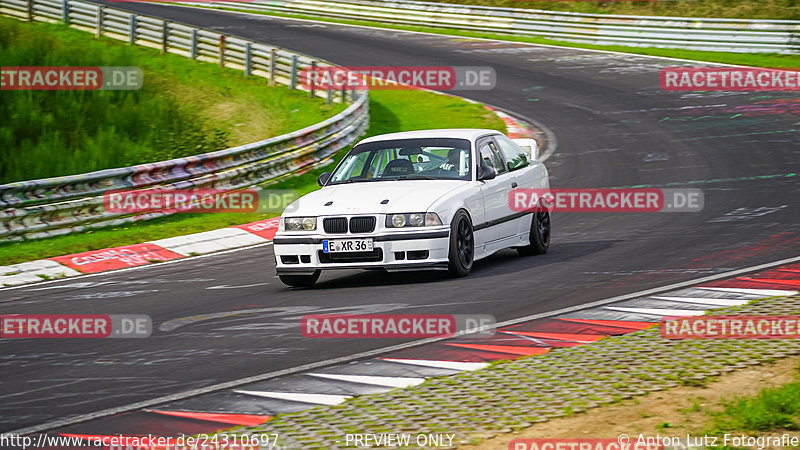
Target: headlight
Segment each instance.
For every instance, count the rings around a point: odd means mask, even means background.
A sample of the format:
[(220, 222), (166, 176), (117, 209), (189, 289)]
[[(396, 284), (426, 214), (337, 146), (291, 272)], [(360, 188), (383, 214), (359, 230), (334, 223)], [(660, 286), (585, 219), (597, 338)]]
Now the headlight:
[(316, 230), (316, 222), (317, 222), (315, 217), (307, 217), (302, 219), (302, 225), (303, 229), (307, 231), (311, 231)]
[(312, 231), (316, 230), (317, 221), (316, 217), (288, 217), (286, 218), (281, 218), (279, 222), (279, 231)]
[(386, 227), (391, 228), (414, 227), (442, 225), (442, 222), (436, 213), (428, 212), (430, 213), (412, 213), (392, 214), (386, 216)]
[(404, 227), (406, 223), (406, 218), (404, 214), (395, 214), (391, 216), (391, 227), (395, 227), (397, 228)]

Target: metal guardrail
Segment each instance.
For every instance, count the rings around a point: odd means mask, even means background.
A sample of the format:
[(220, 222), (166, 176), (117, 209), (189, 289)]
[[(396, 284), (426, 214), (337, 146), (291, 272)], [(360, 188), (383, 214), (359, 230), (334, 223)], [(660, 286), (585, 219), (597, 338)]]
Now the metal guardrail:
[(395, 0), (391, 1), (361, 0), (336, 1), (296, 0), (258, 0), (254, 2), (238, 2), (234, 4), (212, 3), (184, 3), (190, 6), (301, 14), (352, 20), (356, 19), (395, 24), (436, 27), (545, 38), (590, 44), (674, 48), (713, 51), (794, 53), (800, 51), (800, 21), (661, 17), (589, 14), (513, 8), (486, 7), (469, 5)]
[[(134, 215), (109, 213), (104, 210), (102, 194), (110, 190), (145, 188), (184, 188), (194, 187), (234, 189), (257, 185), (300, 170), (307, 170), (327, 160), (337, 151), (353, 142), (365, 132), (369, 122), (367, 91), (328, 91), (312, 90), (309, 94), (325, 97), (330, 102), (336, 100), (353, 102), (346, 110), (322, 122), (294, 132), (258, 142), (200, 155), (129, 167), (104, 170), (83, 174), (5, 184), (0, 186), (0, 241), (34, 238), (80, 231), (90, 227), (109, 226), (163, 216), (168, 213), (153, 213)], [(102, 35), (136, 44), (159, 48), (162, 53), (174, 53), (194, 59), (218, 62), (221, 66), (242, 69), (245, 74), (264, 77), (272, 84), (288, 85), (292, 89), (307, 89), (298, 82), (298, 74), (302, 67), (331, 65), (306, 55), (207, 30), (85, 2), (69, 0), (0, 0), (0, 14), (30, 21), (60, 22)]]

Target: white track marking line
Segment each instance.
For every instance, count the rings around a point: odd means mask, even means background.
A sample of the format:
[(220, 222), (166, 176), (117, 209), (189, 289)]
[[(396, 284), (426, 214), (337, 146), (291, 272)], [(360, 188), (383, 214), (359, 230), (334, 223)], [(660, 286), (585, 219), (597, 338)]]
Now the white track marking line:
[(428, 367), (445, 369), (463, 371), (472, 371), (481, 369), (490, 365), (488, 363), (476, 362), (447, 361), (443, 360), (428, 360), (406, 359), (402, 359), (380, 358), (381, 360), (391, 362)]
[[(329, 359), (281, 370), (230, 381), (130, 404), (57, 420), (16, 430), (8, 430), (7, 434), (29, 434), (66, 426), (98, 418), (176, 401), (222, 390), (229, 389), (252, 383), (289, 375), (374, 357), (384, 354), (430, 343), (451, 339), (447, 337), (434, 337), (367, 351), (347, 356)], [(537, 313), (487, 326), (470, 332), (477, 332), (514, 325), (536, 319), (555, 316), (625, 300), (657, 294), (757, 271), (777, 266), (800, 262), (800, 256), (798, 256), (690, 280), (650, 289), (541, 313)]]
[(341, 381), (373, 385), (392, 388), (401, 388), (413, 386), (423, 383), (426, 379), (425, 378), (409, 377), (368, 376), (356, 375), (327, 374), (321, 373), (309, 373), (306, 375), (317, 377)]
[(269, 283), (264, 282), (262, 283), (258, 283), (243, 285), (239, 285), (231, 286), (226, 284), (214, 286), (206, 287), (207, 290), (224, 289), (231, 289), (246, 288), (259, 286), (268, 285)]
[(761, 289), (733, 288), (703, 287), (697, 287), (697, 289), (712, 290), (717, 291), (737, 293), (756, 295), (765, 297), (784, 296), (796, 295), (799, 291), (785, 290)]
[[(108, 282), (78, 282), (66, 284), (58, 286), (38, 287), (30, 287), (30, 290), (34, 291), (39, 290), (62, 289), (67, 288), (76, 288), (95, 287), (102, 286), (115, 283), (108, 280)], [(40, 284), (35, 285), (39, 286)]]
[(671, 301), (689, 303), (693, 303), (705, 305), (730, 306), (737, 306), (749, 303), (752, 300), (717, 299), (719, 298), (688, 297), (654, 296), (650, 298)]
[(337, 405), (351, 398), (351, 396), (327, 394), (288, 393), (284, 392), (258, 391), (234, 390), (235, 393), (260, 397), (306, 403), (329, 405)]

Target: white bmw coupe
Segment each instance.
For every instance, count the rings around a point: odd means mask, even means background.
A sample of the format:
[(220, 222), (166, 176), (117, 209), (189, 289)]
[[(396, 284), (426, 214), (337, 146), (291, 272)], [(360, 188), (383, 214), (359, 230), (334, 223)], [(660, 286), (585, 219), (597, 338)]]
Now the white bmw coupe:
[(449, 270), (455, 276), (467, 276), (475, 261), (506, 248), (515, 248), (523, 255), (546, 253), (549, 245), (551, 228), (549, 212), (513, 212), (509, 203), (509, 194), (513, 188), (549, 188), (548, 172), (538, 158), (538, 149), (534, 140), (520, 141), (527, 150), (498, 131), (484, 129), (442, 129), (387, 134), (368, 138), (356, 144), (331, 173), (323, 173), (318, 180), (322, 188), (298, 199), (283, 212), (274, 241), (277, 275), (286, 286), (309, 287), (317, 281), (323, 269), (384, 269), (388, 271), (431, 269)]

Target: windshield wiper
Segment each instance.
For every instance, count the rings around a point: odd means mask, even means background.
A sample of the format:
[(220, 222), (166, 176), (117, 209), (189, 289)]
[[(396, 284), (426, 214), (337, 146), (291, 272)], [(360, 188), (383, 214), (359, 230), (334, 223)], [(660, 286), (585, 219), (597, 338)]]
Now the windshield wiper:
[(412, 180), (416, 179), (427, 180), (440, 180), (443, 178), (431, 177), (433, 176), (419, 175), (413, 175), (409, 176), (405, 175), (395, 178), (390, 178), (393, 180)]
[(381, 178), (383, 177), (373, 178), (353, 178), (342, 181), (329, 183), (331, 184), (329, 185), (347, 184), (359, 182), (372, 182), (385, 181), (408, 180), (445, 180), (448, 178), (441, 178), (424, 175), (402, 175), (404, 176)]
[(368, 182), (381, 181), (381, 179), (379, 178), (362, 178), (354, 179), (356, 178), (351, 178), (344, 181), (331, 183), (332, 184), (336, 185), (337, 184), (347, 184), (359, 182)]

